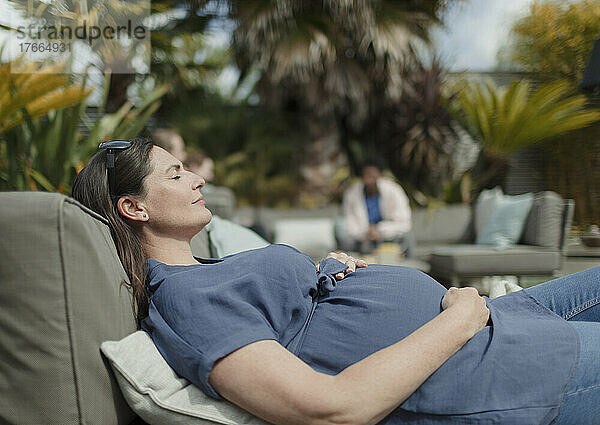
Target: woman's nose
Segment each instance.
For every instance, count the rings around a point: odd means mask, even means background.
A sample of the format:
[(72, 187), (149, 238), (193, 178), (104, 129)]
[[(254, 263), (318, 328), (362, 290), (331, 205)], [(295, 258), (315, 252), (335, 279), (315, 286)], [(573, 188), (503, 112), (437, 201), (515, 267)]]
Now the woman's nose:
[(200, 188), (202, 188), (205, 184), (206, 183), (204, 179), (196, 174), (194, 174), (193, 187), (194, 190)]

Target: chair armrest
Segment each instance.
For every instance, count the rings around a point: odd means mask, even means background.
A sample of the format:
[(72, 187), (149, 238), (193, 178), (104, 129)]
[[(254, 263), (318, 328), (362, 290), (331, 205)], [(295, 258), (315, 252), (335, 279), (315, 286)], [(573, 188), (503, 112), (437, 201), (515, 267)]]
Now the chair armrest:
[(572, 199), (566, 199), (564, 203), (563, 212), (563, 216), (561, 237), (560, 244), (559, 248), (562, 255), (566, 255), (569, 234), (571, 230), (574, 212), (575, 205), (575, 201)]

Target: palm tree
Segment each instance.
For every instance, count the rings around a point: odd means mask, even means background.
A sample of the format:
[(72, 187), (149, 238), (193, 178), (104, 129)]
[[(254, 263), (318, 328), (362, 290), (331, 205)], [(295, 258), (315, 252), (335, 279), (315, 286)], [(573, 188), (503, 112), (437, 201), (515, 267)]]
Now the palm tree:
[(561, 80), (541, 86), (533, 92), (527, 80), (515, 81), (507, 88), (498, 88), (489, 80), (484, 84), (465, 84), (452, 107), (453, 114), (472, 137), (481, 143), (482, 149), (480, 159), (481, 168), (486, 170), (479, 182), (479, 188), (485, 187), (489, 181), (507, 166), (509, 155), (517, 150), (539, 143), (549, 141), (561, 134), (590, 125), (600, 119), (600, 109), (584, 109), (588, 99), (582, 95), (569, 95), (572, 91), (569, 81)]
[(240, 82), (253, 70), (259, 69), (263, 74), (255, 89), (265, 104), (306, 113), (308, 124), (317, 127), (332, 122), (336, 124), (341, 146), (347, 155), (352, 169), (358, 172), (358, 155), (352, 147), (353, 136), (360, 133), (372, 110), (377, 110), (377, 105), (390, 99), (397, 99), (401, 93), (401, 67), (405, 60), (413, 54), (411, 47), (418, 41), (428, 41), (428, 28), (438, 21), (437, 14), (447, 1), (343, 0), (231, 0), (233, 17), (239, 22), (233, 38), (236, 62), (241, 71)]
[(447, 99), (454, 96), (452, 92), (443, 93), (446, 79), (446, 74), (436, 57), (428, 65), (415, 58), (406, 62), (401, 72), (402, 94), (398, 100), (384, 103), (377, 109), (371, 110), (371, 118), (363, 130), (369, 134), (373, 134), (379, 152), (385, 156), (396, 178), (401, 181), (408, 192), (418, 191), (430, 197), (440, 197), (445, 185), (452, 177), (454, 169), (453, 156), (458, 140), (455, 124), (446, 107)]

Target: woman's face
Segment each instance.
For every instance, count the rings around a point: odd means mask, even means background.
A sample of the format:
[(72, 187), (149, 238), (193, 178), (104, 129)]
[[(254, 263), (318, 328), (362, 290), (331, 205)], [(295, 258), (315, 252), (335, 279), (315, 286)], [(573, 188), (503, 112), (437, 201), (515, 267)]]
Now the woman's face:
[(150, 226), (154, 233), (169, 236), (193, 237), (199, 231), (211, 220), (212, 214), (205, 206), (205, 202), (200, 192), (205, 183), (203, 178), (183, 168), (182, 163), (172, 155), (158, 146), (154, 146), (150, 152), (152, 171), (145, 179), (146, 195), (143, 201), (146, 208), (148, 219), (147, 226)]

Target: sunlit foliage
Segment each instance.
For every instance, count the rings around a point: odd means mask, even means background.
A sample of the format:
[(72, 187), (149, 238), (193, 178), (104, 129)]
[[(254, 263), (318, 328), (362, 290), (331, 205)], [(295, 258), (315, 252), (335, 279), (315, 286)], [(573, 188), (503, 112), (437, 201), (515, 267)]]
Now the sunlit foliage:
[(538, 0), (531, 4), (529, 14), (515, 23), (512, 28), (513, 40), (511, 48), (511, 59), (525, 70), (537, 73), (543, 80), (552, 80), (562, 78), (568, 79), (575, 85), (579, 83), (588, 60), (594, 41), (600, 37), (600, 2), (596, 0), (582, 0), (571, 2), (556, 0), (542, 2)]

